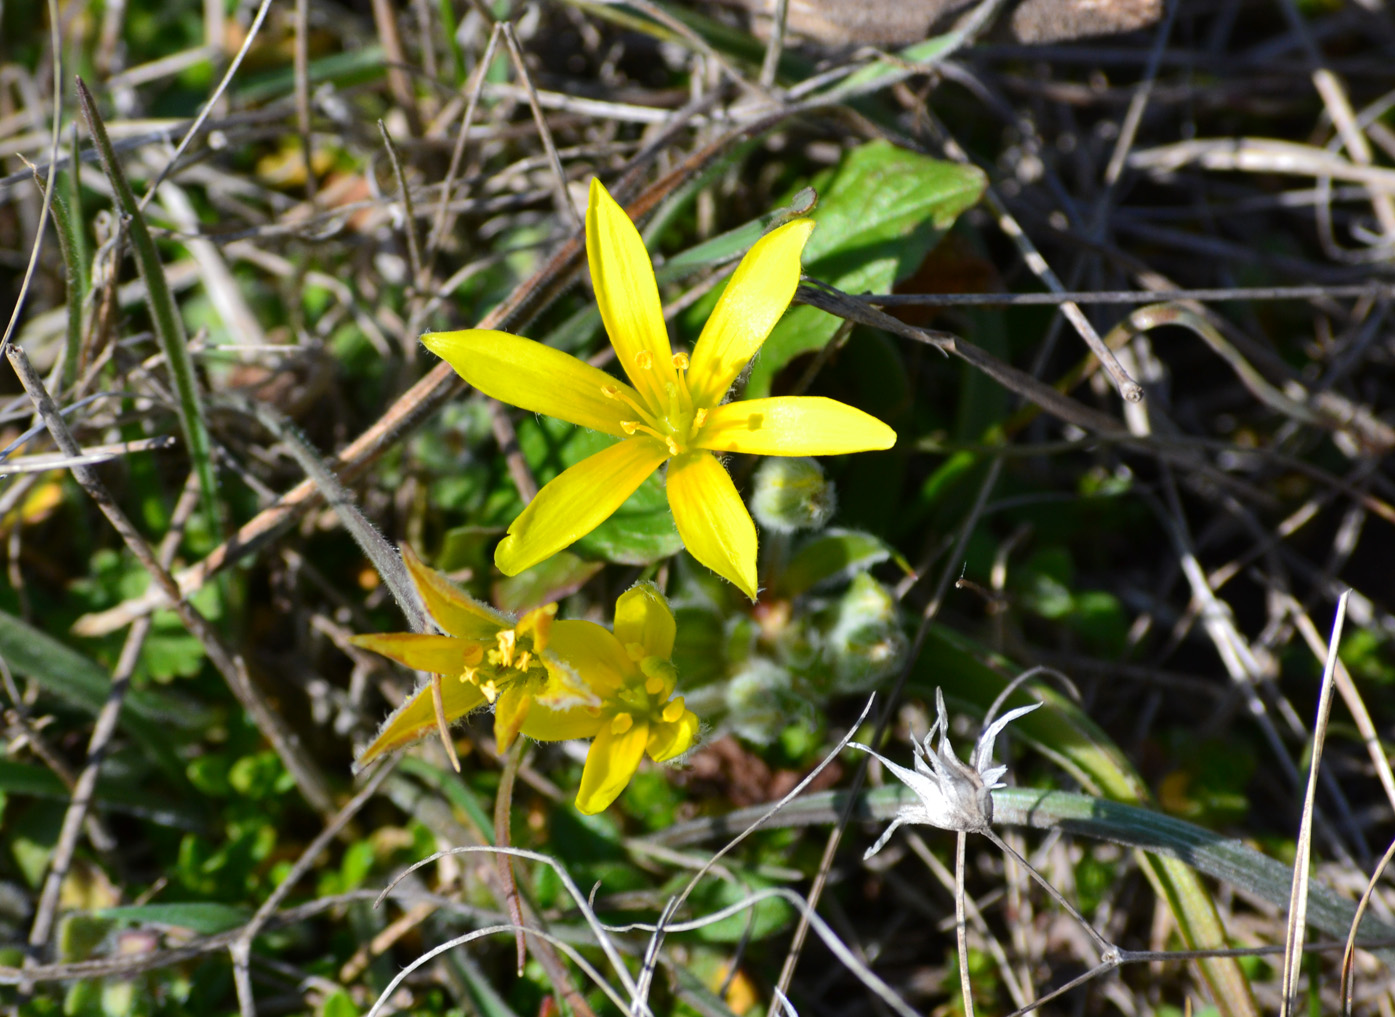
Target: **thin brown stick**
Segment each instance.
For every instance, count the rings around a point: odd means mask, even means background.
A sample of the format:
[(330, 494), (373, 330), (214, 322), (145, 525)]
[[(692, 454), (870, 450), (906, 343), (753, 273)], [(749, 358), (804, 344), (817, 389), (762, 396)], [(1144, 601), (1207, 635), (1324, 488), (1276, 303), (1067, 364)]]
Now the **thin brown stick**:
[(567, 217), (574, 230), (584, 229), (584, 220), (572, 199), (554, 141), (539, 103), (538, 96), (511, 22), (503, 22), (502, 32), (516, 72), (526, 91), (530, 108), (552, 170), (557, 204), (560, 212)]

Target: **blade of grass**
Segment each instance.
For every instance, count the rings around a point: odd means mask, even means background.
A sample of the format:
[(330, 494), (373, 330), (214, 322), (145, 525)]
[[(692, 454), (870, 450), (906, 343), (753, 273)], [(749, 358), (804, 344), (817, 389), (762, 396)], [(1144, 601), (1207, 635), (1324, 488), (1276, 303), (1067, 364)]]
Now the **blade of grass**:
[(1298, 838), (1288, 910), (1282, 981), (1281, 1017), (1288, 1017), (1296, 1005), (1303, 944), (1306, 929), (1309, 891), (1309, 868), (1318, 773), (1330, 712), (1341, 634), (1350, 591), (1344, 591), (1338, 601), (1328, 648), (1314, 730), (1309, 772)]
[[(28, 677), (49, 693), (93, 715), (101, 711), (109, 693), (111, 677), (106, 670), (87, 657), (9, 613), (0, 611), (0, 655), (15, 671)], [(190, 709), (188, 703), (148, 690), (135, 690), (125, 696), (119, 722), (146, 754), (168, 774), (182, 784), (185, 767), (171, 746), (171, 727), (196, 727), (205, 722), (204, 716)]]
[(183, 325), (163, 270), (158, 251), (133, 192), (113, 149), (94, 99), (81, 77), (76, 82), (79, 102), (104, 170), (111, 184), (121, 213), (126, 218), (133, 249), (146, 292), (156, 336), (169, 368), (177, 397), (177, 412), (199, 484), (206, 524), (212, 534), (222, 532), (212, 449)]

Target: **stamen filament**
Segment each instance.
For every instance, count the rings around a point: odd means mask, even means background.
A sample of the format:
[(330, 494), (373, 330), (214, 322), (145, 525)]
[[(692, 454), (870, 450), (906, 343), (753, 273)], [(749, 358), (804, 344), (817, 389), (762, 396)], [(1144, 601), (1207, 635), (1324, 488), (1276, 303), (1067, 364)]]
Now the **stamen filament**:
[[(601, 388), (602, 394), (607, 397), (621, 402), (636, 413), (646, 426), (658, 431), (658, 423), (648, 406), (633, 397), (627, 392), (617, 386), (606, 385)], [(621, 422), (621, 426), (626, 429), (626, 433), (634, 433), (626, 427), (626, 422)]]

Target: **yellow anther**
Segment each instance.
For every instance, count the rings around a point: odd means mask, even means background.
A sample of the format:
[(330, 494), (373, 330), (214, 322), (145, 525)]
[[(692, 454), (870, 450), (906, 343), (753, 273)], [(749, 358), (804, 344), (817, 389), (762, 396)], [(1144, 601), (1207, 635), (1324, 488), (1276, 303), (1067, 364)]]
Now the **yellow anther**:
[(638, 430), (640, 426), (638, 422), (634, 421), (621, 421), (620, 425), (623, 431), (628, 435), (634, 435)]
[(515, 665), (518, 671), (526, 672), (529, 668), (532, 658), (532, 654), (528, 651), (521, 651)]
[(496, 638), (498, 649), (490, 654), (490, 662), (507, 667), (512, 667), (514, 653), (516, 645), (516, 632), (512, 629), (498, 631)]
[(688, 370), (690, 363), (689, 355), (685, 352), (680, 352), (672, 356), (672, 363), (675, 368), (680, 371), (684, 371)]
[(642, 370), (650, 370), (653, 366), (653, 356), (651, 352), (647, 350), (641, 350), (636, 353), (634, 360), (636, 366)]
[(666, 443), (670, 456), (676, 456), (680, 454), (682, 450), (672, 436), (665, 436), (664, 439)]
[(703, 426), (708, 415), (708, 409), (704, 408), (700, 408), (695, 411), (692, 424), (692, 430), (695, 432)]
[(621, 391), (617, 386), (611, 385), (602, 385), (601, 390), (602, 394), (608, 398), (619, 400), (621, 397)]

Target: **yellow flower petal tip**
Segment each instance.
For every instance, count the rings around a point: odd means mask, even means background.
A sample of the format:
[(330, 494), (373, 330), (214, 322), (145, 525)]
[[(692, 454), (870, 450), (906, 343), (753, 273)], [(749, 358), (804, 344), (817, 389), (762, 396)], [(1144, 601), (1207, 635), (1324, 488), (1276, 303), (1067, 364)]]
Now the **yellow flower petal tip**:
[[(439, 730), (432, 684), (428, 683), (419, 688), (387, 719), (374, 739), (357, 757), (354, 767), (356, 773), (380, 757), (398, 750)], [(485, 698), (476, 685), (452, 677), (441, 680), (443, 716), (447, 726), (464, 717), (485, 704)]]

